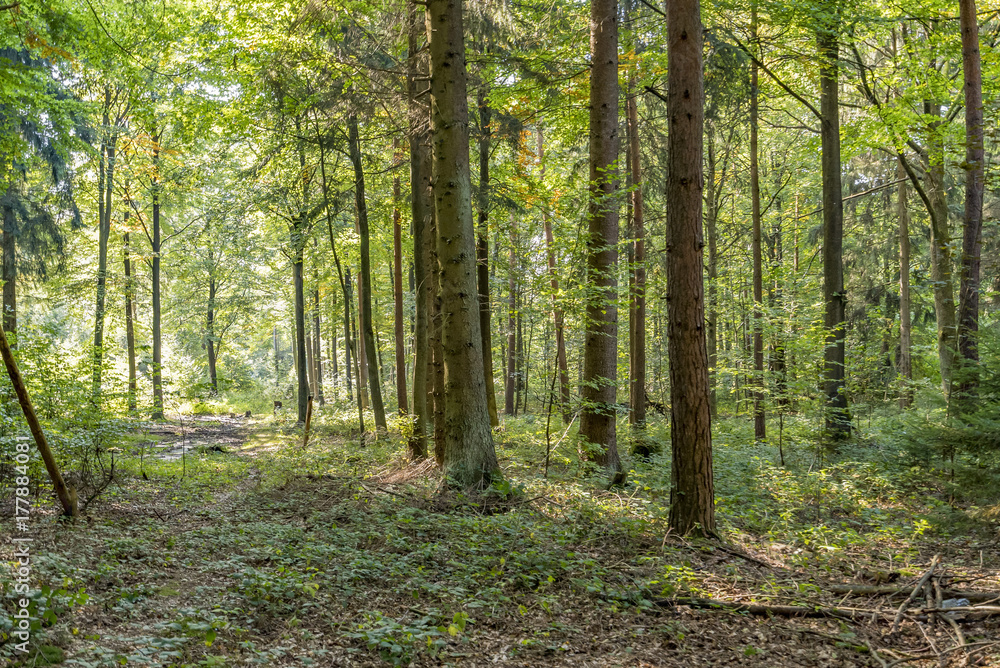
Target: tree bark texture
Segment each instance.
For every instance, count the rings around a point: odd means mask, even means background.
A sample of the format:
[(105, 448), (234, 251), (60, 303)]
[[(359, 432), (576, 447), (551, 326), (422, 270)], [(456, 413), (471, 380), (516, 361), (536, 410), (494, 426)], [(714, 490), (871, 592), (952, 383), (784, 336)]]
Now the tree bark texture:
[(843, 202), (841, 174), (838, 65), (839, 7), (829, 6), (830, 15), (817, 30), (821, 93), (820, 98), (822, 159), (823, 203), (823, 257), (826, 342), (824, 358), (824, 388), (826, 396), (826, 429), (834, 441), (848, 436), (851, 429), (845, 382), (846, 301), (843, 273)]
[(646, 420), (646, 298), (645, 293), (646, 287), (644, 211), (642, 188), (641, 153), (639, 136), (638, 107), (633, 74), (629, 86), (630, 90), (626, 101), (627, 113), (627, 130), (629, 146), (629, 165), (631, 181), (631, 205), (632, 214), (630, 234), (632, 241), (630, 296), (630, 341), (630, 374), (629, 378), (630, 404), (630, 423), (637, 428), (644, 428)]
[(499, 473), (487, 404), (479, 314), (475, 230), (472, 218), (466, 64), (461, 0), (429, 0), (428, 9), (431, 22), (431, 89), (434, 201), (441, 316), (441, 345), (444, 376), (443, 398), (444, 434), (443, 470), (456, 484), (465, 488), (487, 486)]
[(607, 470), (613, 482), (623, 482), (623, 471), (618, 452), (616, 435), (617, 341), (618, 326), (616, 265), (619, 230), (618, 172), (617, 165), (619, 145), (618, 82), (618, 5), (616, 0), (592, 0), (590, 21), (591, 63), (589, 138), (590, 145), (589, 174), (590, 187), (587, 242), (588, 262), (588, 288), (586, 310), (586, 324), (580, 436), (589, 445), (594, 461)]
[(672, 484), (669, 525), (681, 535), (698, 530), (708, 535), (715, 532), (711, 428), (709, 401), (708, 364), (704, 326), (704, 302), (702, 214), (702, 146), (703, 116), (702, 29), (698, 0), (673, 0), (667, 5), (668, 57), (671, 64), (668, 76), (668, 119), (667, 242), (668, 327), (671, 397)]
[(497, 411), (492, 349), (491, 314), (489, 275), (489, 251), (488, 244), (490, 201), (491, 110), (487, 97), (489, 85), (481, 81), (477, 98), (479, 117), (479, 184), (477, 242), (477, 280), (479, 303), (480, 330), (482, 339), (484, 374), (487, 392), (487, 400), (491, 426), (498, 427), (500, 423)]
[[(400, 204), (401, 194), (400, 178), (397, 172), (393, 179), (393, 268), (395, 367), (398, 413), (402, 415), (409, 413), (407, 390), (406, 357), (404, 338), (404, 313), (402, 275), (402, 230)], [(398, 168), (400, 161), (398, 139), (394, 139), (394, 165)]]
[(163, 420), (164, 416), (164, 402), (162, 380), (162, 344), (161, 321), (161, 297), (160, 274), (161, 268), (160, 183), (159, 174), (161, 133), (154, 130), (153, 135), (154, 146), (153, 151), (152, 208), (152, 237), (151, 241), (152, 287), (152, 350), (153, 419)]
[(959, 329), (958, 351), (963, 361), (962, 375), (958, 389), (962, 398), (970, 398), (978, 384), (978, 344), (982, 225), (985, 171), (982, 84), (982, 75), (977, 16), (975, 0), (959, 0), (962, 42), (966, 132), (966, 151), (965, 216), (963, 232), (963, 251), (961, 267)]

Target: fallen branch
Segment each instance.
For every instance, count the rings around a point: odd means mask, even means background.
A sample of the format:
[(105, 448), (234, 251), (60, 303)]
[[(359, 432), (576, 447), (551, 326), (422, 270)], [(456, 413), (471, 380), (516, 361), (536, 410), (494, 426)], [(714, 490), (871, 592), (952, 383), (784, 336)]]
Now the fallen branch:
[(917, 596), (931, 577), (940, 559), (939, 555), (935, 555), (932, 559), (929, 567), (913, 589), (906, 600), (900, 605), (898, 609), (892, 625), (891, 633), (897, 633), (904, 611)]
[(716, 609), (737, 612), (746, 612), (754, 615), (767, 616), (799, 617), (814, 618), (835, 618), (853, 620), (860, 618), (864, 618), (877, 611), (867, 610), (844, 610), (839, 608), (809, 607), (803, 606), (738, 603), (706, 598), (692, 598), (682, 597), (678, 598), (652, 600), (653, 604), (659, 607), (674, 607), (682, 605), (702, 609)]
[[(874, 585), (834, 584), (820, 586), (831, 593), (855, 595), (884, 595), (888, 596), (904, 594), (910, 591), (910, 588), (901, 588), (892, 586)], [(964, 598), (974, 603), (1000, 600), (1000, 592), (978, 591), (961, 591), (949, 589), (942, 589), (942, 594), (949, 598)]]

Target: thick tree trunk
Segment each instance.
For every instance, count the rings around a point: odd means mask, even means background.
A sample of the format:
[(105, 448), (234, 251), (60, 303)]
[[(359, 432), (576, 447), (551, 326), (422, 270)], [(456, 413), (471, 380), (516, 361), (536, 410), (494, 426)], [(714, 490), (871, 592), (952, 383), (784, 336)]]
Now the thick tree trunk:
[(978, 365), (979, 361), (978, 342), (980, 291), (982, 219), (984, 189), (984, 137), (981, 63), (976, 5), (975, 0), (959, 0), (962, 39), (966, 132), (966, 151), (965, 216), (963, 232), (963, 250), (961, 275), (958, 350), (963, 362), (962, 373), (958, 390), (964, 401), (974, 394), (978, 385)]
[(488, 227), (490, 203), (491, 110), (487, 98), (488, 86), (485, 82), (481, 82), (477, 97), (479, 116), (479, 182), (477, 244), (477, 281), (479, 304), (480, 329), (482, 340), (484, 375), (487, 392), (487, 400), (491, 426), (496, 428), (500, 424), (497, 410), (492, 350), (491, 313), (489, 275)]
[[(642, 190), (641, 154), (639, 137), (637, 100), (636, 99), (634, 74), (629, 83), (630, 93), (627, 98), (627, 130), (629, 146), (629, 160), (632, 214), (630, 234), (632, 241), (632, 256), (630, 260), (630, 338), (629, 343), (630, 379), (630, 423), (637, 428), (644, 428), (646, 420), (646, 278), (644, 236), (644, 206)], [(635, 449), (638, 454), (649, 455), (649, 447), (640, 440)]]
[(482, 339), (479, 325), (475, 230), (472, 218), (466, 69), (462, 10), (461, 0), (429, 0), (428, 9), (431, 21), (431, 90), (434, 196), (438, 270), (440, 274), (441, 333), (444, 374), (444, 472), (454, 483), (464, 488), (487, 486), (500, 473), (493, 442), (483, 369)]
[[(546, 201), (543, 213), (543, 223), (547, 253), (548, 268), (552, 292), (553, 312), (553, 319), (556, 343), (556, 363), (558, 372), (559, 396), (564, 423), (568, 424), (571, 419), (570, 410), (570, 388), (565, 340), (564, 312), (559, 306), (558, 293), (559, 288), (556, 267), (556, 257), (551, 214)], [(545, 173), (544, 140), (542, 126), (539, 124), (537, 132), (538, 152), (541, 177), (543, 181)]]
[(421, 44), (426, 34), (424, 15), (413, 1), (407, 3), (409, 18), (407, 76), (411, 200), (411, 218), (413, 241), (414, 310), (413, 369), (412, 407), (414, 418), (414, 431), (408, 445), (411, 459), (424, 459), (428, 454), (427, 433), (431, 423), (428, 401), (428, 394), (431, 383), (429, 373), (430, 344), (429, 340), (430, 264), (429, 248), (433, 242), (430, 233), (433, 204), (430, 191), (431, 167), (429, 128), (429, 110), (422, 100), (423, 91), (416, 80), (427, 75), (426, 59), (421, 52)]
[(589, 122), (590, 164), (589, 230), (587, 239), (589, 288), (586, 309), (583, 398), (584, 406), (581, 414), (580, 437), (591, 445), (593, 460), (609, 472), (612, 484), (624, 482), (624, 474), (618, 452), (616, 437), (617, 333), (618, 328), (616, 264), (619, 230), (618, 207), (618, 174), (617, 165), (619, 144), (618, 93), (618, 6), (616, 0), (592, 0), (590, 24), (591, 51), (590, 118)]
[(936, 102), (924, 101), (924, 113), (933, 119), (928, 128), (929, 132), (925, 166), (928, 198), (931, 206), (931, 237), (930, 244), (931, 266), (931, 281), (934, 287), (934, 300), (937, 325), (937, 343), (943, 395), (947, 398), (950, 394), (952, 374), (957, 338), (952, 265), (951, 237), (945, 178), (945, 153), (944, 142), (940, 132), (941, 120), (941, 105)]
[[(898, 187), (897, 196), (897, 208), (899, 251), (899, 273), (900, 297), (899, 304), (900, 326), (900, 351), (898, 365), (901, 384), (899, 398), (900, 408), (907, 409), (912, 405), (913, 397), (912, 379), (911, 328), (910, 267), (909, 213), (907, 202), (906, 182), (901, 182)], [(901, 180), (907, 176), (901, 163), (897, 170), (897, 178)]]
[(128, 411), (133, 414), (137, 409), (137, 381), (134, 326), (135, 316), (135, 284), (132, 272), (130, 250), (130, 234), (128, 230), (129, 211), (125, 211), (125, 230), (123, 237), (124, 254), (125, 304), (126, 340), (128, 363)]
[[(762, 234), (759, 171), (758, 114), (759, 114), (758, 71), (756, 60), (751, 63), (750, 86), (750, 177), (752, 226), (753, 286), (754, 311), (753, 316), (753, 358), (754, 362), (753, 397), (753, 405), (755, 440), (760, 441), (766, 440), (766, 424), (764, 402), (763, 302)], [(752, 7), (751, 30), (756, 48), (757, 26), (756, 3)]]
[(158, 420), (164, 419), (164, 403), (162, 381), (161, 293), (160, 280), (161, 259), (160, 198), (159, 167), (161, 134), (154, 130), (152, 197), (152, 238), (151, 242), (152, 262), (152, 334), (153, 340), (152, 363), (153, 407), (152, 418)]
[[(215, 305), (217, 285), (214, 277), (209, 277), (209, 290), (206, 319), (206, 344), (211, 391), (212, 396), (218, 395), (218, 387), (217, 366), (214, 323), (215, 319)], [(210, 252), (210, 265), (212, 261), (211, 252)]]
[[(404, 338), (404, 315), (402, 273), (402, 234), (400, 205), (401, 195), (401, 186), (398, 172), (394, 175), (393, 184), (393, 230), (394, 252), (393, 280), (394, 298), (394, 335), (395, 367), (398, 413), (402, 415), (409, 413), (406, 376), (406, 354)], [(394, 164), (398, 167), (400, 160), (398, 139), (394, 139)]]
[(711, 428), (709, 401), (708, 362), (704, 329), (704, 300), (702, 214), (702, 142), (703, 120), (702, 29), (698, 0), (673, 0), (667, 5), (668, 57), (671, 64), (668, 76), (668, 117), (670, 121), (668, 140), (667, 221), (667, 252), (668, 328), (671, 394), (672, 487), (669, 522), (671, 529), (682, 535), (694, 531), (715, 534)]
[(845, 383), (846, 297), (844, 290), (843, 263), (843, 203), (842, 198), (838, 71), (839, 8), (830, 7), (831, 15), (817, 31), (817, 43), (820, 61), (822, 169), (823, 191), (823, 252), (826, 343), (824, 359), (824, 380), (827, 408), (826, 427), (834, 441), (849, 436), (851, 428)]

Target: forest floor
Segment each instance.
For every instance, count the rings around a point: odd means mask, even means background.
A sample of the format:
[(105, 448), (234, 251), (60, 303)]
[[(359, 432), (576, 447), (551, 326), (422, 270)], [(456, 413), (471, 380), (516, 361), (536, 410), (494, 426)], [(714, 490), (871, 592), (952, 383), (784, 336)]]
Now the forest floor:
[[(734, 419), (716, 435), (717, 508), (724, 542), (677, 537), (666, 530), (670, 453), (633, 463), (628, 486), (607, 492), (565, 442), (557, 442), (545, 479), (543, 428), (530, 419), (512, 422), (496, 439), (508, 484), (485, 498), (443, 492), (432, 464), (407, 464), (399, 435), (361, 446), (332, 415), (307, 446), (287, 420), (225, 417), (175, 419), (129, 435), (112, 483), (76, 522), (57, 521), (46, 498), (32, 517), (34, 575), (47, 585), (33, 596), (33, 614), (45, 621), (34, 632), (30, 657), (15, 654), (0, 613), (0, 658), (14, 665), (139, 666), (761, 666), (1000, 666), (1000, 616), (994, 603), (975, 613), (928, 614), (924, 590), (908, 606), (894, 630), (896, 612), (937, 557), (928, 585), (930, 608), (952, 591), (1000, 591), (1000, 548), (996, 522), (968, 500), (961, 503), (932, 475), (887, 467), (894, 455), (870, 444), (847, 451), (832, 465), (807, 449), (785, 444), (786, 467), (775, 465), (776, 449), (746, 445), (746, 424)], [(773, 607), (741, 611), (704, 607), (704, 599)], [(10, 613), (12, 596), (4, 572), (4, 605)], [(5, 507), (2, 534), (14, 523)], [(800, 606), (811, 618), (776, 606)]]

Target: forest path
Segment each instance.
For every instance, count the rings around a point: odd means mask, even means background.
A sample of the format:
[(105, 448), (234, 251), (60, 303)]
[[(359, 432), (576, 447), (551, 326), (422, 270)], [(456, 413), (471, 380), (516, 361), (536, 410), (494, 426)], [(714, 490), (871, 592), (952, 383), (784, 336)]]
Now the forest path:
[(148, 437), (153, 456), (167, 461), (179, 459), (186, 453), (201, 449), (213, 449), (217, 452), (221, 449), (237, 447), (244, 443), (252, 431), (252, 427), (248, 422), (248, 417), (232, 415), (226, 416), (173, 416), (173, 420), (156, 423), (144, 432)]

